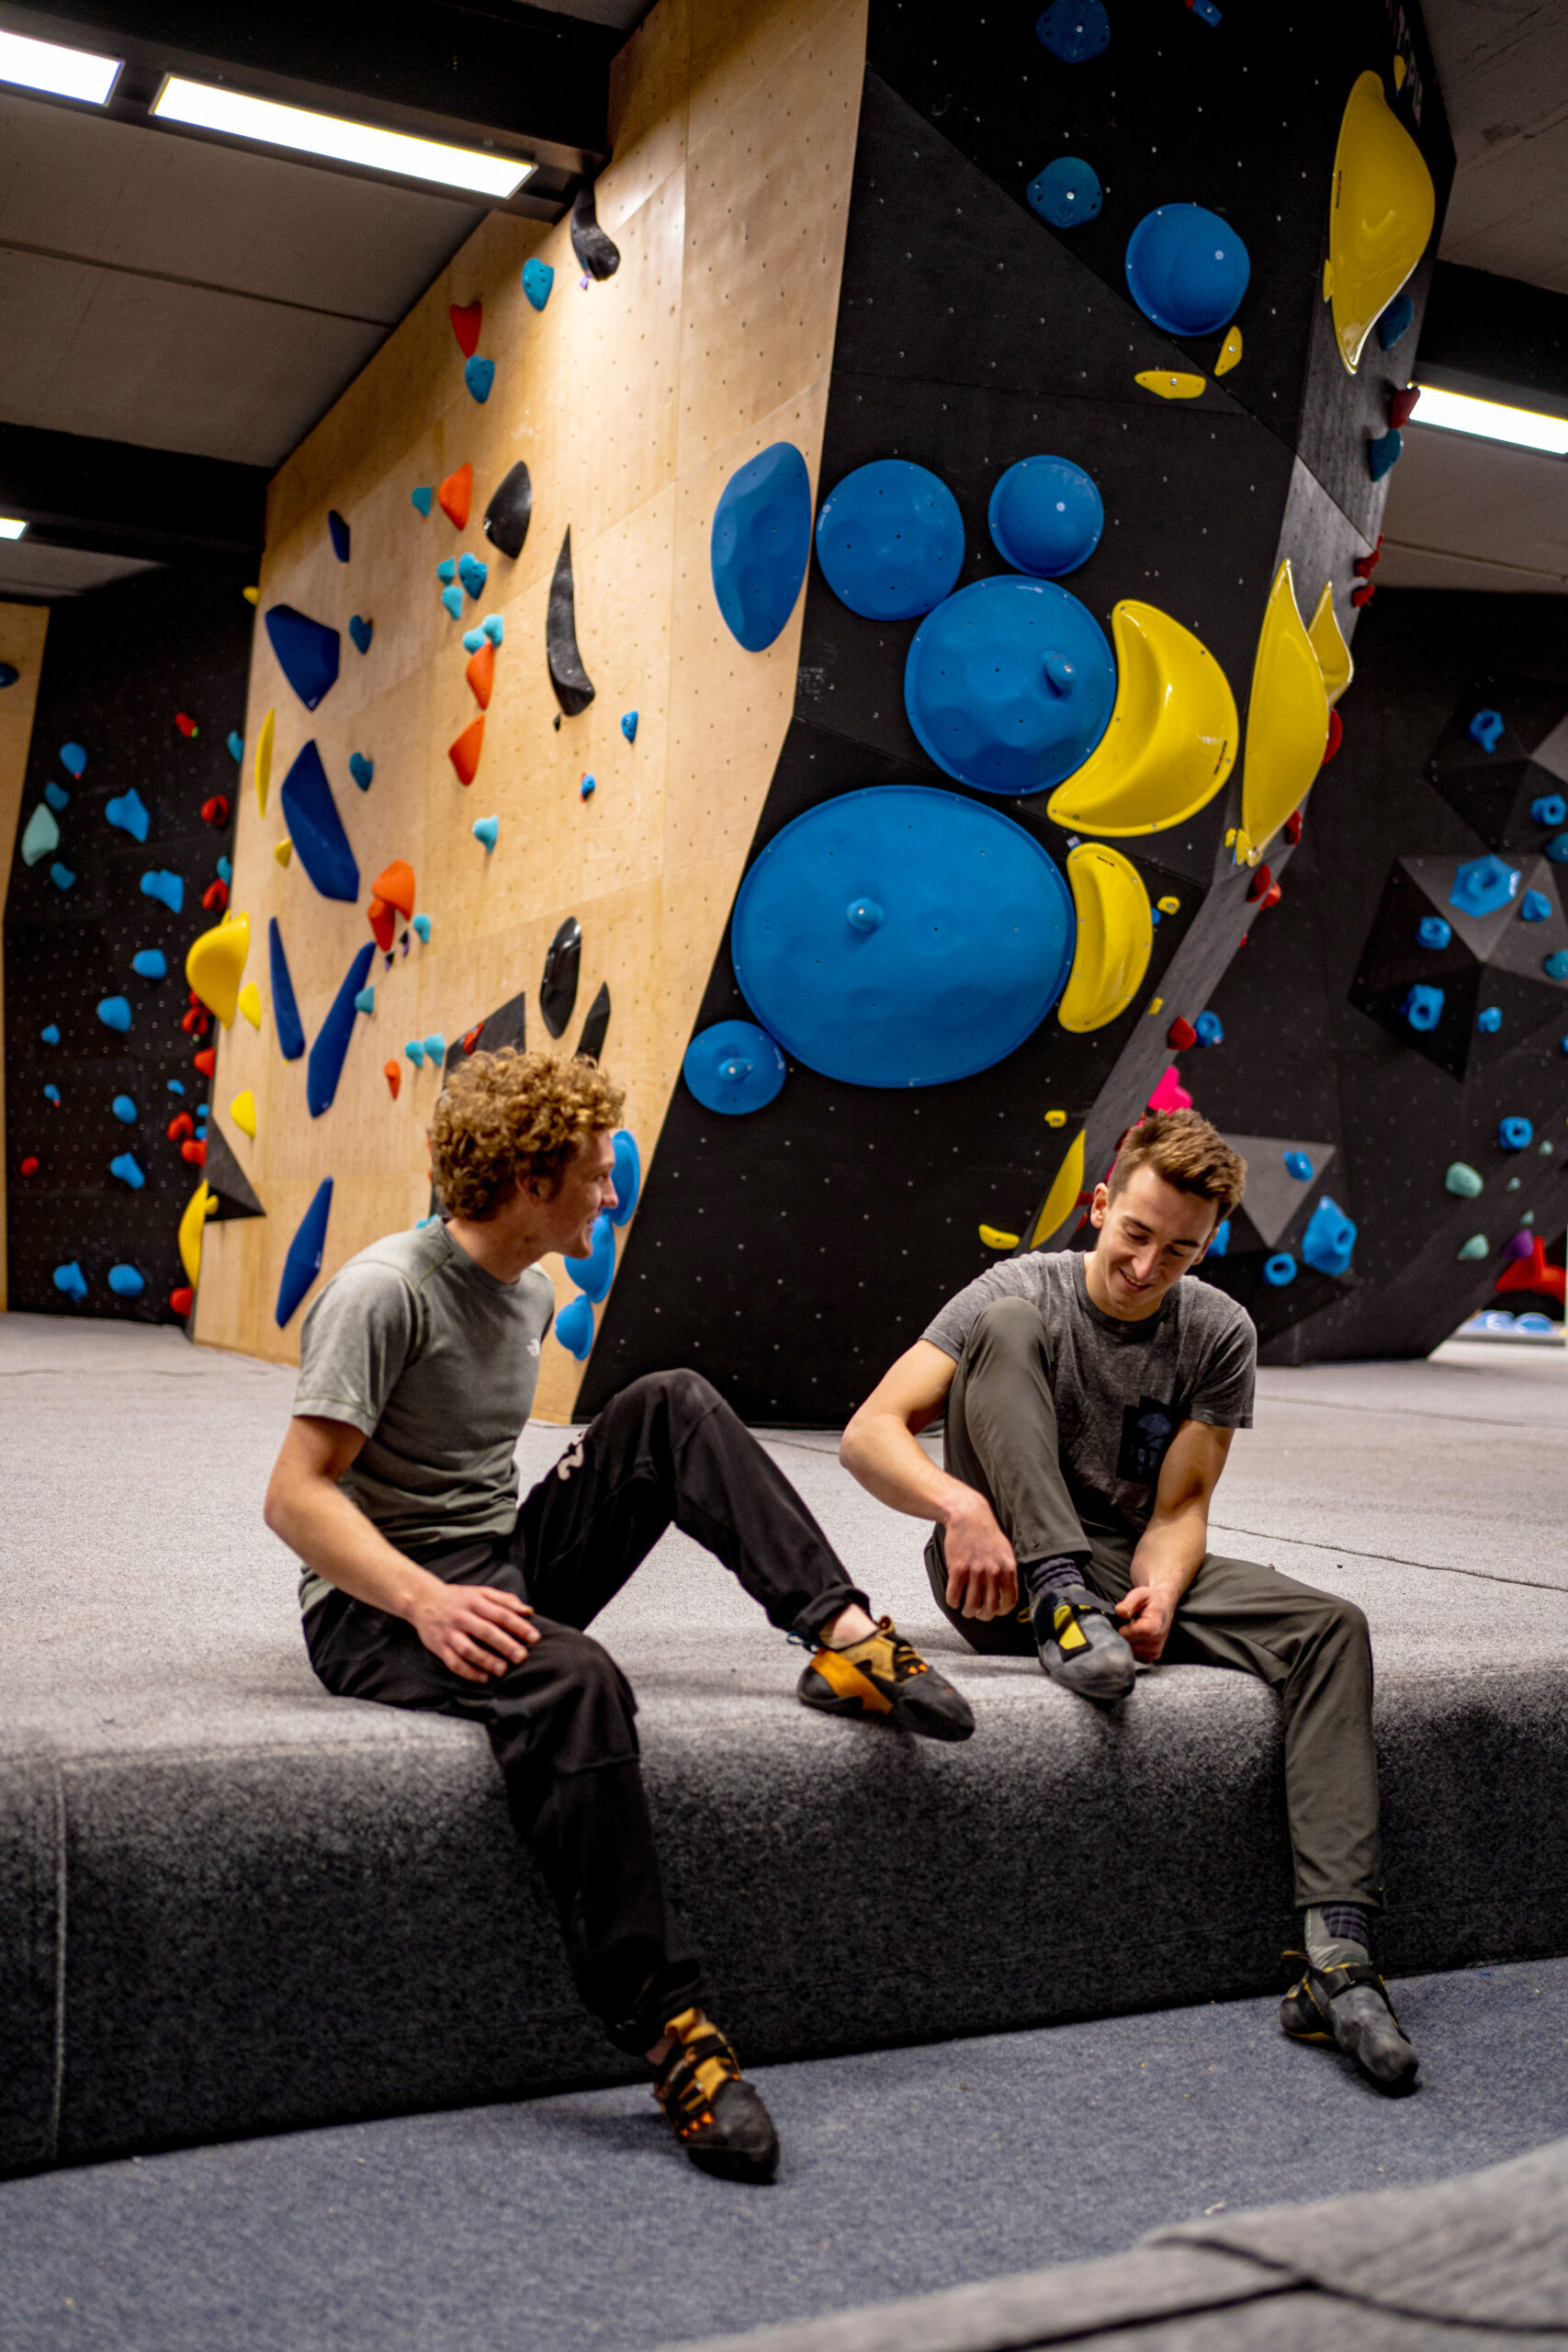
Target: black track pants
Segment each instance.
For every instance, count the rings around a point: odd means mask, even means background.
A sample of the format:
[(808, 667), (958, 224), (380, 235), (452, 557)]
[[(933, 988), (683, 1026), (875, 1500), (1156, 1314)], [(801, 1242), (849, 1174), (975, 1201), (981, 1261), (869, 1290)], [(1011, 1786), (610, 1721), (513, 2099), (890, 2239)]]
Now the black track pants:
[[(1220, 1665), (1258, 1675), (1279, 1693), (1284, 1722), (1286, 1795), (1299, 1906), (1341, 1902), (1381, 1907), (1382, 1872), (1376, 1759), (1371, 1727), (1372, 1667), (1367, 1621), (1359, 1607), (1258, 1565), (1209, 1555), (1181, 1600), (1164, 1654), (1166, 1662)], [(1083, 1562), (1086, 1585), (1112, 1604), (1130, 1590), (1134, 1539), (1122, 1532), (1083, 1523), (1059, 1463), (1055, 1410), (1048, 1374), (1046, 1329), (1029, 1301), (1005, 1297), (986, 1309), (972, 1331), (949, 1394), (945, 1442), (947, 1470), (987, 1497), (1020, 1560), (1074, 1555)], [(1035, 1649), (1026, 1603), (1013, 1617), (987, 1621), (965, 1618), (948, 1607), (941, 1529), (935, 1531), (925, 1555), (933, 1593), (945, 1616), (976, 1650), (1032, 1655)]]
[(463, 1681), (425, 1648), (410, 1624), (334, 1591), (307, 1616), (304, 1631), (314, 1671), (334, 1694), (452, 1713), (484, 1724), (505, 1778), (511, 1813), (552, 1887), (578, 1990), (620, 2047), (640, 2052), (658, 2041), (669, 2018), (703, 1996), (700, 1973), (668, 1915), (644, 1792), (631, 1688), (606, 1651), (583, 1632), (672, 1523), (716, 1554), (778, 1626), (811, 1637), (848, 1602), (866, 1603), (794, 1489), (707, 1381), (680, 1370), (638, 1380), (618, 1395), (523, 1501), (510, 1538), (461, 1544), (423, 1564), (446, 1580), (513, 1590), (532, 1603), (542, 1637), (523, 1660), (482, 1685)]

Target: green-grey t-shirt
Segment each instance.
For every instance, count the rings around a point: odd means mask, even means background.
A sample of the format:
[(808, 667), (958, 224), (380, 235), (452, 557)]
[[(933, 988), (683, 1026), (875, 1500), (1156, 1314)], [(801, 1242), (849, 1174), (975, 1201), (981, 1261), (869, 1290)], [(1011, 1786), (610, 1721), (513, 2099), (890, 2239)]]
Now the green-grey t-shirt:
[(1082, 1253), (1064, 1250), (1016, 1255), (989, 1268), (951, 1300), (921, 1335), (957, 1362), (981, 1311), (999, 1296), (1022, 1296), (1039, 1307), (1044, 1328), (1049, 1376), (1057, 1419), (1059, 1454), (1070, 1493), (1084, 1522), (1140, 1535), (1148, 1521), (1166, 1450), (1182, 1421), (1233, 1428), (1251, 1426), (1258, 1334), (1247, 1311), (1214, 1286), (1187, 1274), (1173, 1284), (1156, 1315), (1133, 1323), (1104, 1315), (1089, 1297)]
[[(474, 1262), (438, 1222), (380, 1239), (348, 1261), (313, 1301), (304, 1323), (294, 1414), (347, 1422), (367, 1439), (340, 1487), (400, 1553), (420, 1561), (451, 1545), (511, 1532), (518, 1510), (515, 1447), (534, 1401), (542, 1344), (555, 1312), (553, 1285), (540, 1269), (529, 1268), (515, 1283), (503, 1284)], [(307, 1568), (301, 1580), (301, 1607), (308, 1610), (332, 1588)]]

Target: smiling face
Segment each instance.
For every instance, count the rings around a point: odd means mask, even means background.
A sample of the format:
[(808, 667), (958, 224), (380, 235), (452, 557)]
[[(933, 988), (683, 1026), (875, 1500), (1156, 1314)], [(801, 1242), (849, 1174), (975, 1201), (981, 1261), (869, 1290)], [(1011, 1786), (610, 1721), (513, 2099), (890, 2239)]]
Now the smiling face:
[(1121, 1320), (1143, 1320), (1157, 1312), (1171, 1285), (1201, 1259), (1220, 1220), (1215, 1204), (1170, 1184), (1147, 1165), (1137, 1167), (1113, 1198), (1103, 1182), (1097, 1188), (1089, 1216), (1100, 1231), (1096, 1248), (1086, 1262), (1086, 1278), (1092, 1301), (1100, 1311)]
[(593, 1223), (601, 1211), (617, 1204), (612, 1176), (615, 1154), (612, 1132), (597, 1129), (578, 1145), (551, 1190), (547, 1180), (520, 1187), (533, 1210), (533, 1226), (543, 1250), (558, 1250), (564, 1256), (583, 1257), (591, 1251)]

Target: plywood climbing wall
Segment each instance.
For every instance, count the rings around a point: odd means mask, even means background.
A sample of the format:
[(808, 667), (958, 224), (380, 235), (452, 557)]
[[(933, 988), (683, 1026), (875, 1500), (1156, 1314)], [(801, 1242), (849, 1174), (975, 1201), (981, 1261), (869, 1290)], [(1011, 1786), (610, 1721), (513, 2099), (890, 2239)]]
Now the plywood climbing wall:
[[(721, 621), (711, 583), (707, 543), (716, 500), (736, 468), (776, 440), (793, 441), (818, 479), (864, 60), (864, 7), (852, 0), (662, 0), (616, 61), (611, 163), (596, 187), (598, 219), (623, 256), (614, 277), (582, 283), (565, 221), (549, 231), (506, 215), (489, 219), (273, 483), (259, 610), (287, 604), (342, 632), (341, 676), (312, 714), (293, 693), (258, 626), (246, 722), (245, 786), (235, 849), (234, 908), (247, 910), (266, 1014), (258, 1032), (238, 1020), (219, 1046), (214, 1115), (266, 1213), (208, 1227), (194, 1329), (198, 1341), (284, 1359), (296, 1352), (299, 1317), (279, 1330), (274, 1310), (288, 1244), (322, 1177), (335, 1180), (323, 1271), (426, 1210), (425, 1128), (440, 1077), (405, 1057), (408, 1040), (457, 1036), (517, 992), (529, 993), (529, 1044), (549, 1044), (536, 1007), (545, 950), (565, 916), (580, 920), (584, 945), (577, 1009), (558, 1049), (568, 1053), (601, 982), (613, 997), (604, 1061), (628, 1087), (627, 1120), (649, 1151), (670, 1095), (795, 704), (800, 612), (765, 654), (744, 653)], [(312, 1038), (367, 933), (369, 883), (395, 857), (411, 863), (431, 935), (374, 963), (375, 1011), (357, 1019), (335, 1101), (321, 1118), (309, 1115), (303, 1062), (280, 1056), (265, 949), (269, 917), (280, 924), (307, 1038)], [(279, 865), (281, 780), (309, 739), (315, 738), (362, 876), (355, 905), (320, 897), (297, 855)], [(549, 582), (570, 528), (579, 648), (597, 696), (581, 716), (558, 718), (544, 652)], [(504, 622), (479, 772), (465, 789), (446, 754), (475, 713), (460, 638), (488, 614)], [(532, 520), (520, 557), (507, 560), (479, 529), (488, 497), (520, 458), (532, 477)], [(477, 354), (495, 363), (488, 401), (471, 396), (447, 306), (483, 304)], [(467, 462), (474, 467), (473, 511), (466, 530), (410, 501)], [(441, 605), (437, 564), (467, 551), (489, 566), (482, 589), (454, 620)], [(551, 1342), (538, 1396), (545, 1416), (570, 1412), (581, 1368)], [(269, 709), (276, 730), (265, 813), (253, 788), (254, 751)], [(535, 311), (519, 282), (530, 257), (556, 272), (545, 310)], [(228, 1109), (247, 1089), (256, 1104), (254, 1142)], [(349, 560), (334, 553), (329, 511), (349, 524)], [(493, 854), (472, 837), (475, 820), (499, 820)], [(350, 778), (355, 752), (375, 766), (363, 794)], [(350, 639), (350, 617), (371, 624), (367, 651)], [(401, 1070), (396, 1102), (382, 1071), (389, 1059)]]
[[(0, 604), (0, 659), (18, 673), (14, 683), (0, 693), (0, 872), (8, 876), (15, 850), (49, 615), (47, 606)], [(6, 1172), (10, 1163), (7, 1149), (4, 1078), (0, 1073), (0, 1312), (7, 1306), (6, 1254), (3, 1245), (8, 1212)], [(0, 1035), (4, 1035), (3, 964), (0, 960)]]

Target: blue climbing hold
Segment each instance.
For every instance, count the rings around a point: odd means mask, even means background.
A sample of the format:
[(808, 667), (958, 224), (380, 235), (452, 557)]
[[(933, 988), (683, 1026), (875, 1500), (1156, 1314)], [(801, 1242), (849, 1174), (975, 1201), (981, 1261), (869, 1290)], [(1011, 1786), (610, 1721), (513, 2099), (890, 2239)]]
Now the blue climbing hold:
[(905, 670), (905, 702), (911, 725), (923, 748), (943, 772), (982, 790), (1007, 795), (1031, 794), (1060, 782), (1082, 764), (1101, 739), (1111, 717), (1117, 686), (1114, 662), (1103, 633), (1087, 608), (1068, 592), (1049, 582), (1008, 575), (974, 582), (945, 601), (921, 623), (910, 645)]
[(741, 1021), (727, 1021), (713, 1025), (694, 1035), (683, 1059), (682, 1073), (689, 1090), (705, 1108), (729, 1115), (741, 1115), (765, 1107), (781, 1091), (788, 1069), (784, 1057), (775, 1042), (761, 1028)]
[(636, 709), (623, 714), (620, 722), (621, 731), (628, 743), (635, 742), (638, 721), (638, 714)]
[(59, 1291), (79, 1302), (87, 1295), (87, 1284), (79, 1264), (73, 1261), (54, 1268), (52, 1278), (53, 1284)]
[(1568, 979), (1568, 951), (1559, 950), (1546, 956), (1542, 962), (1542, 968), (1548, 977), (1554, 980)]
[(45, 1085), (43, 1091), (45, 1098), (58, 1107), (62, 1101), (61, 1091), (57, 1086), (51, 1083)]
[(453, 584), (457, 575), (457, 562), (455, 558), (447, 557), (439, 561), (436, 567), (436, 577), (445, 585)]
[(1546, 846), (1546, 856), (1555, 864), (1568, 863), (1568, 831), (1556, 835)]
[(1265, 1281), (1274, 1287), (1284, 1287), (1295, 1279), (1298, 1269), (1295, 1258), (1287, 1251), (1272, 1254), (1265, 1262), (1263, 1272)]
[(1084, 469), (1067, 458), (1039, 455), (1018, 461), (1004, 473), (992, 491), (987, 517), (992, 540), (1004, 560), (1020, 571), (1051, 579), (1077, 569), (1093, 554), (1103, 531), (1104, 508), (1095, 481)]
[(1385, 309), (1378, 322), (1379, 344), (1385, 352), (1393, 348), (1408, 330), (1414, 320), (1414, 304), (1412, 297), (1403, 290)]
[(1207, 1247), (1206, 1255), (1224, 1257), (1227, 1253), (1231, 1231), (1231, 1220), (1227, 1217), (1219, 1224)]
[(145, 1281), (139, 1270), (130, 1263), (118, 1263), (110, 1269), (107, 1279), (110, 1289), (118, 1297), (133, 1298), (141, 1295), (145, 1289)]
[(1302, 1239), (1301, 1251), (1303, 1261), (1315, 1270), (1328, 1275), (1341, 1275), (1348, 1270), (1358, 1233), (1357, 1225), (1325, 1194), (1317, 1204)]
[(184, 1081), (177, 1080), (171, 1080), (166, 1082), (168, 1092), (183, 1097), (186, 1091)]
[(616, 1197), (615, 1206), (608, 1213), (615, 1227), (625, 1227), (635, 1211), (640, 1195), (641, 1182), (640, 1155), (635, 1138), (630, 1130), (623, 1128), (615, 1131), (613, 1138), (614, 1153), (612, 1182)]
[(553, 267), (531, 257), (522, 267), (521, 279), (523, 289), (532, 308), (536, 311), (543, 311), (549, 298), (555, 273)]
[(348, 626), (350, 638), (362, 656), (367, 653), (373, 636), (373, 623), (355, 614), (350, 619)]
[(427, 914), (416, 913), (412, 920), (412, 928), (423, 944), (428, 944), (431, 933), (431, 921)]
[(1224, 1038), (1223, 1025), (1218, 1015), (1211, 1012), (1205, 1012), (1199, 1014), (1194, 1024), (1199, 1045), (1205, 1046), (1214, 1046), (1220, 1045)]
[(592, 773), (585, 771), (580, 780), (580, 796), (584, 801), (592, 795), (596, 788), (596, 778)]
[(1502, 1023), (1501, 1009), (1495, 1006), (1489, 1006), (1483, 1009), (1478, 1015), (1477, 1027), (1481, 1033), (1489, 1035), (1495, 1034), (1500, 1030)]
[(361, 989), (355, 996), (354, 1006), (355, 1012), (368, 1015), (374, 1012), (375, 1000), (374, 986), (367, 986)]
[(592, 1305), (586, 1295), (580, 1295), (558, 1312), (555, 1319), (554, 1331), (558, 1341), (578, 1361), (584, 1361), (590, 1353), (594, 1337), (594, 1324)]
[(312, 1118), (321, 1116), (333, 1102), (355, 1023), (356, 996), (365, 986), (375, 954), (375, 941), (369, 940), (357, 952), (311, 1046), (307, 1067), (307, 1107)]
[(811, 494), (806, 461), (795, 445), (778, 441), (742, 466), (732, 475), (716, 503), (711, 529), (710, 561), (716, 596), (728, 628), (746, 650), (764, 650), (780, 635), (793, 610), (807, 571), (812, 532)]
[(1461, 863), (1458, 867), (1448, 902), (1472, 917), (1481, 917), (1498, 910), (1513, 899), (1520, 880), (1520, 872), (1492, 854)]
[(131, 1024), (131, 1008), (126, 997), (117, 995), (101, 1000), (96, 1006), (96, 1015), (104, 1025), (122, 1033), (130, 1032)]
[(1517, 1151), (1526, 1148), (1533, 1139), (1533, 1125), (1526, 1116), (1508, 1116), (1502, 1119), (1498, 1130), (1498, 1141), (1501, 1148), (1509, 1151)]
[(60, 814), (68, 807), (71, 796), (66, 789), (51, 779), (44, 785), (44, 797), (51, 808)]
[(496, 648), (501, 648), (504, 639), (504, 620), (501, 614), (492, 614), (485, 616), (480, 625), (484, 634)]
[(132, 1191), (140, 1191), (145, 1184), (145, 1177), (133, 1155), (126, 1153), (115, 1157), (109, 1164), (110, 1173)]
[(1100, 0), (1054, 0), (1036, 21), (1035, 33), (1043, 47), (1063, 62), (1075, 63), (1086, 62), (1102, 53), (1111, 38), (1110, 17)]
[(348, 764), (352, 778), (361, 791), (367, 790), (374, 777), (374, 762), (357, 751), (349, 755)]
[(4, 690), (17, 684), (20, 676), (20, 670), (16, 665), (6, 661), (0, 660), (0, 690)]
[[(1076, 933), (1074, 908), (1065, 877), (1042, 845), (1012, 820), (979, 802), (925, 786), (880, 786), (823, 802), (785, 826), (755, 860), (740, 887), (732, 924), (731, 945), (738, 982), (755, 1017), (787, 1053), (822, 1074), (859, 1085), (894, 1088), (946, 1083), (999, 1062), (1024, 1042), (1057, 1000), (1071, 967)], [(849, 908), (874, 902), (884, 920), (864, 930), (850, 919)]]
[(479, 404), (487, 403), (493, 383), (496, 365), (491, 359), (476, 354), (467, 360), (464, 369), (464, 381), (471, 396)]
[(1519, 906), (1519, 920), (1529, 922), (1539, 922), (1550, 920), (1552, 912), (1551, 899), (1539, 890), (1531, 889), (1526, 891)]
[(457, 567), (458, 576), (469, 598), (477, 600), (483, 591), (488, 578), (488, 565), (466, 550), (458, 559)]
[(73, 741), (62, 745), (59, 755), (62, 763), (74, 777), (79, 778), (85, 772), (87, 763), (86, 750), (79, 743)]
[(1424, 948), (1431, 950), (1445, 950), (1450, 943), (1452, 935), (1451, 925), (1444, 919), (1435, 915), (1422, 918), (1417, 926), (1417, 943)]
[(470, 655), (477, 653), (482, 645), (487, 641), (484, 630), (479, 626), (465, 630), (461, 641), (465, 651)]
[(461, 616), (463, 604), (462, 590), (455, 582), (442, 589), (440, 601), (451, 617), (457, 618)]
[(1397, 428), (1391, 428), (1369, 441), (1367, 453), (1370, 476), (1374, 482), (1382, 481), (1399, 460), (1403, 453), (1403, 435)]
[(287, 680), (307, 709), (314, 710), (339, 677), (340, 642), (339, 631), (312, 619), (288, 605), (270, 607), (265, 616), (267, 633), (276, 656)]
[(42, 1028), (39, 1034), (42, 1042), (51, 1046), (57, 1046), (60, 1042), (61, 1033), (57, 1023), (51, 1023)]
[(276, 1308), (276, 1323), (280, 1329), (287, 1326), (321, 1270), (334, 1182), (330, 1176), (322, 1181), (288, 1248)]
[(217, 874), (226, 886), (232, 882), (232, 865), (227, 855), (221, 855), (216, 862)]
[(419, 1041), (411, 1039), (405, 1045), (404, 1051), (406, 1056), (416, 1068), (423, 1067), (424, 1059), (423, 1046)]
[(1026, 199), (1037, 215), (1057, 229), (1071, 229), (1098, 216), (1103, 201), (1101, 184), (1092, 166), (1081, 158), (1065, 154), (1051, 161), (1026, 187)]
[(1416, 984), (1409, 989), (1401, 1008), (1404, 1016), (1411, 1027), (1418, 1032), (1430, 1032), (1436, 1028), (1441, 1017), (1445, 1000), (1445, 991), (1440, 988), (1426, 984)]
[(1231, 319), (1245, 295), (1250, 276), (1250, 259), (1246, 245), (1230, 223), (1210, 209), (1191, 202), (1162, 205), (1145, 216), (1128, 240), (1124, 266), (1128, 287), (1138, 307), (1157, 327), (1173, 335), (1189, 338), (1215, 333)]
[(473, 837), (484, 846), (488, 854), (492, 854), (497, 844), (499, 823), (498, 818), (492, 816), (474, 821), (471, 829)]
[(74, 885), (76, 877), (74, 871), (69, 868), (61, 861), (55, 860), (50, 867), (51, 878), (56, 888), (62, 891), (69, 891)]
[(429, 518), (434, 502), (434, 486), (423, 485), (414, 488), (411, 492), (411, 502), (423, 518)]
[(345, 565), (351, 559), (351, 528), (344, 517), (336, 509), (329, 510), (327, 520), (332, 545), (338, 560)]
[(615, 1267), (615, 1249), (612, 1218), (607, 1211), (602, 1211), (593, 1222), (590, 1253), (585, 1257), (567, 1257), (564, 1261), (565, 1272), (590, 1301), (600, 1303), (608, 1293)]
[(1286, 1150), (1283, 1155), (1283, 1161), (1287, 1173), (1296, 1182), (1310, 1182), (1314, 1172), (1314, 1163), (1309, 1155), (1300, 1150)]
[(1494, 751), (1506, 730), (1506, 723), (1501, 713), (1488, 707), (1477, 711), (1469, 722), (1467, 733), (1489, 754)]
[(110, 825), (130, 834), (140, 843), (146, 842), (150, 825), (150, 814), (133, 786), (124, 794), (108, 801), (105, 808), (106, 819)]
[(312, 885), (326, 898), (351, 903), (357, 899), (360, 884), (358, 866), (341, 821), (315, 740), (310, 738), (297, 755), (284, 781), (280, 796), (284, 819), (296, 851)]
[(129, 1095), (121, 1093), (115, 1096), (111, 1104), (112, 1113), (118, 1120), (126, 1125), (133, 1124), (139, 1115), (137, 1103)]
[(902, 458), (875, 460), (846, 475), (823, 503), (816, 525), (817, 553), (824, 576), (839, 599), (858, 615), (875, 619), (906, 619), (922, 616), (950, 594), (961, 572), (964, 550), (964, 528), (956, 499), (938, 476), (924, 467)]
[(275, 1026), (280, 1051), (287, 1061), (298, 1059), (304, 1052), (305, 1037), (279, 927), (276, 916), (269, 919), (269, 964)]
[(1561, 826), (1568, 817), (1568, 802), (1561, 794), (1539, 797), (1530, 803), (1530, 816), (1533, 822), (1549, 827)]
[(237, 730), (231, 730), (227, 738), (227, 747), (237, 764), (243, 762), (244, 744), (244, 737)]

